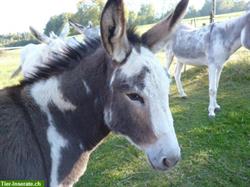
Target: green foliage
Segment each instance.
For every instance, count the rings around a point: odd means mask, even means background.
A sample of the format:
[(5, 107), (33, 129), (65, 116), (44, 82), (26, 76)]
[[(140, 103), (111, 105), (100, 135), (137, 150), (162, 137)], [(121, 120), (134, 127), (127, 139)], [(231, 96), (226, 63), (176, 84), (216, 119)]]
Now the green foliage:
[(55, 34), (59, 35), (65, 23), (69, 21), (67, 20), (72, 17), (72, 14), (64, 13), (63, 14), (59, 14), (61, 15), (51, 17), (47, 24), (46, 25), (44, 33), (47, 35), (49, 35), (51, 31), (54, 31)]
[(13, 42), (6, 45), (4, 46), (7, 47), (19, 47), (27, 45), (32, 43), (35, 44), (39, 44), (39, 42), (37, 40), (33, 39), (31, 40), (22, 40)]
[(203, 6), (198, 15), (201, 16), (205, 16), (210, 15), (212, 6), (211, 0), (206, 0)]
[(0, 35), (0, 46), (11, 47), (19, 46), (19, 45), (21, 46), (26, 45), (26, 44), (28, 41), (32, 42), (36, 42), (33, 39), (32, 35), (29, 33), (16, 33), (14, 34)]
[(221, 14), (221, 13), (224, 14), (222, 13), (227, 13), (233, 10), (233, 9), (235, 5), (236, 4), (234, 0), (221, 0), (217, 2), (217, 12)]
[(89, 24), (87, 23), (90, 21), (94, 24), (92, 25), (98, 26), (100, 21), (100, 16), (105, 3), (105, 1), (103, 0), (91, 0), (86, 2), (86, 1), (83, 0), (79, 2), (77, 6), (78, 8), (77, 12), (72, 18), (75, 22), (79, 23), (85, 26)]
[(200, 14), (199, 13), (192, 5), (189, 9), (188, 13), (186, 17), (189, 17), (187, 18), (192, 17), (196, 17)]
[[(204, 23), (205, 25), (209, 24), (209, 16), (203, 16), (205, 17), (200, 17), (184, 19), (183, 22), (187, 24), (193, 25), (194, 23), (194, 19), (195, 21), (195, 27), (201, 27)], [(246, 13), (242, 11), (243, 12), (239, 12), (224, 14), (216, 15), (215, 17), (215, 21), (217, 22), (221, 22), (227, 20), (237, 17), (241, 16)]]
[[(217, 0), (216, 3), (216, 14), (222, 14), (235, 12), (244, 11), (247, 9), (248, 5), (246, 4), (250, 3), (244, 0)], [(206, 16), (210, 15), (212, 7), (212, 0), (205, 0), (205, 2), (202, 8), (198, 11), (194, 9), (195, 8), (191, 6), (186, 17), (188, 18), (202, 16)]]
[(142, 4), (139, 12), (138, 12), (136, 21), (134, 22), (139, 25), (143, 25), (147, 24), (154, 23), (156, 19), (155, 17), (156, 15), (154, 7), (153, 8), (152, 4), (143, 4), (143, 6)]
[(129, 11), (128, 20), (128, 25), (133, 25), (134, 24), (136, 19), (137, 19), (137, 13), (133, 11)]

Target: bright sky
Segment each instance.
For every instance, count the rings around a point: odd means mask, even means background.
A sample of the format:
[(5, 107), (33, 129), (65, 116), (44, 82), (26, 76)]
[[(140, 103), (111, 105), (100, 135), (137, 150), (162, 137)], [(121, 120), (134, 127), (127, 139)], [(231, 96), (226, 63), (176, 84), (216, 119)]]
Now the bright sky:
[[(0, 0), (0, 34), (29, 31), (28, 29), (30, 25), (31, 25), (39, 30), (43, 30), (45, 26), (51, 16), (57, 15), (64, 12), (76, 12), (76, 5), (79, 0)], [(168, 0), (125, 0), (127, 6), (131, 9), (135, 10), (139, 9), (140, 5), (146, 2), (151, 3), (155, 6), (156, 10), (163, 11), (168, 10)], [(198, 9), (203, 6), (204, 0), (190, 0), (190, 4), (195, 6)]]

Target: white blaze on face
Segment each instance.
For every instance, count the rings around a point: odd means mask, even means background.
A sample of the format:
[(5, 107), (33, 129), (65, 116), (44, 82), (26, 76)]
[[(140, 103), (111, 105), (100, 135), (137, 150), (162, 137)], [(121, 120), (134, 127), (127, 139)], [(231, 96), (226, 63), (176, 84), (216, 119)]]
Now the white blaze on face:
[(180, 148), (178, 143), (173, 125), (173, 120), (171, 112), (169, 106), (169, 85), (170, 81), (160, 63), (156, 58), (152, 52), (146, 48), (142, 47), (139, 54), (134, 48), (127, 62), (121, 68), (123, 75), (124, 73), (127, 77), (131, 77), (137, 74), (141, 71), (143, 67), (147, 67), (150, 72), (146, 74), (144, 84), (145, 82), (145, 88), (143, 89), (143, 93), (147, 99), (150, 110), (150, 116), (153, 127), (154, 132), (157, 138), (156, 144), (149, 145), (142, 148), (147, 154), (151, 162), (156, 168), (160, 169), (164, 169), (164, 166), (162, 166), (162, 159), (165, 158), (175, 160), (172, 158), (180, 158)]
[(127, 77), (132, 77), (140, 73), (143, 67), (145, 67), (144, 60), (143, 58), (142, 60), (142, 55), (141, 55), (134, 49), (133, 49), (127, 61), (121, 68), (121, 73), (125, 75)]

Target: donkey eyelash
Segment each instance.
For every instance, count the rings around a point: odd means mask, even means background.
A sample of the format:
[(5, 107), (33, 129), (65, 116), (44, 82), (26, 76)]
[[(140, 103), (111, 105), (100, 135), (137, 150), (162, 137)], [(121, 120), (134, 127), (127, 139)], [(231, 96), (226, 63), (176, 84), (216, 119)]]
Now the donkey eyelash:
[(130, 100), (135, 101), (137, 101), (141, 103), (142, 104), (144, 104), (145, 103), (143, 97), (142, 98), (139, 94), (135, 93), (128, 93), (130, 94), (126, 94)]

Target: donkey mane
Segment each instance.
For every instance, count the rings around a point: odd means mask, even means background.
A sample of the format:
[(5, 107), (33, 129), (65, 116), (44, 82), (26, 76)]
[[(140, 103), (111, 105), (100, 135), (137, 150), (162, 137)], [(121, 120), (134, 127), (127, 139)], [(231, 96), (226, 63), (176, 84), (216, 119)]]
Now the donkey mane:
[[(74, 69), (78, 64), (82, 62), (84, 58), (94, 53), (101, 45), (101, 41), (100, 37), (95, 37), (97, 38), (86, 38), (83, 43), (79, 42), (77, 46), (72, 48), (68, 45), (67, 45), (63, 48), (61, 52), (55, 52), (48, 60), (48, 61), (45, 66), (39, 66), (37, 71), (30, 76), (30, 77), (25, 79), (21, 81), (21, 85), (32, 84), (36, 82), (41, 80), (45, 80), (53, 76), (55, 76), (67, 71)], [(130, 41), (133, 46), (137, 46), (141, 44), (142, 42), (141, 38), (136, 32), (136, 26), (132, 26), (127, 29), (127, 33), (129, 41)]]
[(100, 46), (101, 42), (100, 39), (96, 38), (92, 39), (87, 38), (84, 42), (85, 43), (78, 43), (78, 45), (77, 46), (73, 48), (68, 45), (67, 45), (59, 52), (54, 52), (52, 56), (48, 58), (48, 60), (45, 66), (37, 66), (38, 70), (29, 77), (31, 78), (27, 78), (20, 83), (23, 84), (31, 84), (40, 80), (44, 80), (57, 75), (61, 74), (62, 72), (70, 70), (74, 68), (80, 63), (82, 59), (96, 51), (96, 49)]
[(132, 45), (136, 46), (139, 45), (143, 44), (141, 36), (137, 33), (137, 29), (136, 26), (132, 26), (134, 25), (130, 26), (127, 30), (127, 33), (128, 39)]

